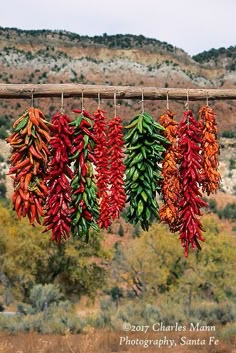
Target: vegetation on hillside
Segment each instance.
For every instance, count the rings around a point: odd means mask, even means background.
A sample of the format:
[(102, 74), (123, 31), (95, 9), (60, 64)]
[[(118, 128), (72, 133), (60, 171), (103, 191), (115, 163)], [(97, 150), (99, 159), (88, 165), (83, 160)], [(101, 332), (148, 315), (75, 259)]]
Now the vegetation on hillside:
[(23, 30), (16, 28), (6, 28), (0, 27), (0, 34), (4, 35), (9, 38), (14, 32), (22, 38), (26, 37), (57, 37), (61, 40), (71, 41), (76, 44), (83, 46), (101, 46), (109, 48), (126, 49), (138, 48), (153, 49), (165, 50), (170, 52), (174, 52), (176, 48), (172, 45), (166, 42), (163, 42), (153, 38), (148, 38), (142, 35), (124, 34), (109, 35), (105, 33), (101, 35), (92, 36), (82, 35), (63, 30)]
[(235, 71), (236, 69), (235, 58), (236, 60), (236, 46), (231, 46), (227, 48), (222, 47), (218, 49), (212, 49), (207, 51), (203, 51), (203, 52), (193, 56), (192, 58), (196, 61), (200, 63), (204, 63), (208, 62), (212, 60), (215, 61), (219, 58), (220, 58), (224, 57), (229, 58), (233, 61), (235, 61), (227, 68), (231, 71)]

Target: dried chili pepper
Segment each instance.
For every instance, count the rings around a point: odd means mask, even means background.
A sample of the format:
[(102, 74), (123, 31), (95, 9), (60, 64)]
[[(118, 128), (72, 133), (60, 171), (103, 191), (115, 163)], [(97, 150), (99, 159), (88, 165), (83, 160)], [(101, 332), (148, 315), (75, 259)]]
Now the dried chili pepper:
[(14, 192), (12, 198), (13, 204), (19, 219), (22, 217), (28, 216), (30, 223), (34, 225), (35, 220), (40, 224), (40, 216), (44, 216), (43, 205), (45, 196), (47, 193), (47, 187), (45, 183), (46, 169), (49, 154), (48, 145), (50, 138), (48, 123), (40, 110), (36, 108), (30, 107), (13, 123), (14, 133), (5, 140), (12, 146), (11, 163), (9, 173), (12, 177), (14, 181)]
[(47, 175), (46, 177), (48, 190), (45, 207), (46, 213), (44, 224), (46, 227), (45, 231), (52, 230), (52, 240), (54, 240), (60, 245), (62, 238), (67, 239), (70, 235), (71, 219), (71, 215), (73, 211), (71, 207), (72, 199), (72, 192), (70, 184), (70, 181), (73, 177), (73, 173), (70, 167), (69, 157), (72, 149), (72, 143), (74, 128), (68, 124), (72, 121), (66, 114), (61, 113), (57, 113), (51, 117), (51, 138), (49, 147), (50, 153), (50, 161), (48, 165)]
[(109, 190), (109, 185), (108, 150), (107, 131), (107, 127), (105, 113), (107, 113), (99, 108), (94, 114), (94, 125), (93, 127), (96, 144), (94, 151), (95, 162), (96, 170), (96, 182), (98, 191), (99, 205), (99, 209), (100, 215), (98, 220), (98, 224), (100, 228), (108, 228), (111, 223), (109, 208), (110, 208), (109, 201), (110, 203)]
[(177, 144), (177, 139), (178, 123), (173, 119), (174, 115), (170, 110), (166, 110), (168, 111), (160, 117), (159, 122), (165, 129), (162, 134), (169, 140), (171, 144), (167, 148), (167, 149), (164, 153), (164, 158), (162, 164), (162, 194), (164, 202), (159, 211), (161, 221), (168, 224), (171, 231), (174, 232), (178, 223), (178, 204), (180, 188), (180, 182), (178, 166), (178, 161), (180, 157)]
[(119, 217), (120, 212), (121, 212), (125, 205), (126, 197), (124, 186), (125, 183), (124, 178), (125, 167), (124, 162), (124, 142), (122, 130), (121, 119), (119, 116), (115, 116), (108, 124), (109, 128), (108, 139), (109, 152), (110, 170), (110, 195), (109, 210), (110, 216), (113, 220)]
[(154, 121), (152, 117), (146, 112), (136, 115), (129, 125), (125, 127), (129, 129), (129, 131), (125, 137), (126, 147), (126, 152), (127, 156), (125, 160), (126, 170), (126, 194), (128, 195), (127, 202), (130, 202), (130, 206), (128, 210), (128, 219), (131, 223), (136, 224), (140, 221), (141, 226), (144, 230), (148, 230), (153, 218), (159, 218), (158, 207), (159, 209), (156, 198), (156, 192), (160, 192), (160, 182), (162, 178), (160, 173), (161, 169), (159, 165), (163, 158), (162, 154), (167, 149), (163, 146), (170, 142), (160, 134), (165, 129), (161, 125)]
[(220, 174), (218, 170), (219, 163), (218, 156), (220, 153), (220, 148), (217, 139), (217, 126), (215, 118), (215, 114), (213, 110), (208, 106), (204, 106), (199, 110), (200, 121), (199, 119), (200, 128), (202, 132), (202, 140), (201, 144), (203, 153), (203, 170), (204, 178), (202, 182), (202, 188), (203, 192), (207, 192), (208, 195), (215, 192), (219, 188), (220, 178)]
[(185, 112), (183, 117), (179, 124), (178, 137), (179, 135), (179, 151), (181, 156), (179, 169), (181, 184), (181, 188), (179, 204), (179, 230), (181, 243), (185, 250), (185, 256), (188, 256), (189, 246), (191, 245), (193, 249), (196, 248), (201, 249), (199, 241), (205, 241), (202, 236), (203, 228), (199, 218), (201, 214), (200, 208), (209, 206), (206, 202), (201, 199), (202, 195), (199, 190), (199, 186), (202, 182), (203, 176), (201, 172), (203, 161), (201, 143), (201, 131), (198, 122), (194, 119), (191, 109)]
[(74, 176), (71, 183), (72, 191), (72, 198), (73, 212), (71, 216), (72, 220), (71, 228), (73, 235), (83, 238), (85, 236), (86, 240), (88, 240), (90, 227), (97, 231), (98, 230), (97, 221), (99, 214), (99, 210), (97, 196), (97, 188), (94, 179), (94, 170), (93, 165), (95, 162), (94, 152), (95, 144), (95, 140), (92, 123), (93, 123), (93, 119), (86, 110), (73, 110), (74, 112), (79, 114), (75, 121), (69, 124), (74, 126), (74, 137), (73, 141), (71, 161), (74, 162)]

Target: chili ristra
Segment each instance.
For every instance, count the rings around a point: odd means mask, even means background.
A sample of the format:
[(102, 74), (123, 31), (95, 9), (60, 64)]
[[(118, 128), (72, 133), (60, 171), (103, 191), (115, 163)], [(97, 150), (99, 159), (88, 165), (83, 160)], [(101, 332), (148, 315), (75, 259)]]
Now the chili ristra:
[(46, 177), (48, 190), (45, 208), (46, 216), (44, 221), (44, 225), (46, 228), (44, 232), (51, 229), (52, 233), (52, 240), (53, 240), (60, 244), (62, 239), (66, 239), (70, 236), (71, 220), (70, 216), (74, 210), (71, 208), (72, 198), (72, 190), (70, 185), (70, 181), (73, 177), (73, 173), (70, 167), (69, 157), (71, 154), (74, 129), (68, 124), (72, 121), (66, 114), (56, 113), (51, 120), (51, 138), (49, 147), (50, 153), (50, 161), (48, 165), (47, 175)]
[(109, 201), (110, 203), (109, 190), (109, 172), (108, 148), (107, 131), (107, 119), (105, 115), (106, 111), (99, 109), (94, 113), (94, 124), (93, 128), (96, 145), (95, 146), (94, 152), (96, 171), (96, 183), (98, 192), (97, 192), (99, 200), (99, 215), (98, 224), (100, 228), (107, 228), (111, 225), (110, 208)]
[(144, 112), (143, 113), (136, 115), (129, 125), (125, 127), (128, 131), (125, 136), (126, 152), (127, 156), (125, 160), (126, 170), (126, 193), (128, 197), (127, 200), (130, 204), (127, 215), (128, 219), (131, 223), (136, 224), (140, 221), (141, 226), (144, 230), (148, 230), (152, 220), (159, 217), (158, 211), (159, 207), (156, 198), (156, 192), (160, 193), (161, 185), (161, 170), (160, 163), (163, 159), (162, 155), (166, 150), (165, 146), (169, 144), (169, 141), (161, 135), (161, 132), (165, 130), (163, 126), (153, 120), (152, 116)]
[(98, 229), (97, 222), (99, 215), (99, 209), (97, 195), (97, 189), (94, 177), (94, 169), (93, 165), (95, 162), (94, 152), (95, 144), (95, 138), (93, 130), (93, 119), (86, 110), (72, 110), (79, 115), (70, 125), (74, 127), (74, 135), (71, 160), (74, 164), (74, 176), (71, 183), (72, 191), (72, 198), (73, 212), (71, 216), (72, 220), (71, 228), (73, 235), (88, 240), (90, 227), (97, 231)]
[(203, 179), (202, 170), (203, 158), (201, 144), (201, 130), (198, 123), (194, 118), (191, 109), (185, 112), (183, 117), (179, 124), (178, 137), (179, 135), (179, 151), (181, 156), (180, 161), (180, 166), (179, 170), (181, 183), (181, 188), (179, 204), (179, 230), (181, 243), (185, 250), (185, 256), (188, 256), (189, 247), (201, 249), (199, 241), (205, 241), (202, 236), (203, 228), (199, 218), (201, 214), (200, 208), (209, 206), (202, 198), (202, 195), (199, 188)]
[(178, 149), (177, 140), (178, 123), (174, 119), (174, 114), (170, 110), (166, 110), (168, 111), (160, 117), (159, 122), (165, 129), (162, 134), (170, 141), (170, 145), (167, 148), (163, 155), (164, 157), (162, 164), (162, 188), (161, 192), (163, 197), (163, 204), (161, 207), (159, 212), (161, 221), (168, 224), (171, 231), (174, 232), (178, 223), (178, 210), (179, 204), (180, 182), (179, 174), (178, 163), (180, 157)]
[(112, 220), (119, 218), (120, 213), (125, 206), (126, 197), (125, 190), (124, 171), (125, 173), (124, 156), (124, 140), (122, 130), (121, 119), (118, 115), (108, 122), (108, 144), (109, 148), (110, 174), (109, 178), (110, 180), (110, 195), (109, 210), (110, 216)]
[(199, 124), (202, 134), (202, 139), (201, 144), (203, 156), (203, 173), (204, 177), (202, 183), (202, 190), (209, 195), (215, 192), (219, 188), (220, 178), (220, 174), (218, 170), (219, 162), (219, 157), (220, 149), (219, 144), (217, 140), (217, 126), (215, 118), (215, 114), (213, 110), (208, 106), (203, 106), (199, 112)]
[(41, 225), (40, 216), (44, 217), (43, 205), (45, 197), (48, 191), (45, 183), (46, 169), (49, 154), (48, 145), (50, 138), (48, 123), (40, 109), (30, 107), (14, 122), (13, 127), (14, 133), (5, 140), (12, 146), (11, 163), (9, 173), (12, 177), (14, 181), (14, 192), (12, 198), (13, 205), (19, 219), (22, 217), (28, 216), (30, 224), (34, 225), (35, 220)]

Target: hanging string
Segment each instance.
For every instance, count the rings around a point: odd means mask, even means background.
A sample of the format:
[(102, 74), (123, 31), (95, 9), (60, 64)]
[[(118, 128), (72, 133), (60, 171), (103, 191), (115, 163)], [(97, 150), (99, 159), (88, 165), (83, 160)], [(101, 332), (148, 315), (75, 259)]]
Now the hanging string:
[(116, 93), (116, 89), (114, 92), (114, 117), (118, 116), (117, 115), (117, 108)]
[(141, 104), (141, 108), (143, 114), (144, 112), (144, 90), (142, 90), (142, 95)]
[(64, 114), (64, 94), (62, 90), (61, 95), (61, 106), (60, 110), (61, 114)]
[(167, 90), (166, 97), (166, 107), (168, 111), (169, 109), (169, 97), (168, 92)]
[(185, 109), (188, 110), (189, 110), (189, 90), (187, 90), (187, 99), (185, 103)]
[(83, 93), (84, 89), (82, 87), (81, 94), (81, 110), (84, 111), (84, 97)]
[(208, 95), (208, 91), (206, 91), (206, 105), (208, 108), (209, 104)]
[(31, 94), (31, 106), (34, 107), (34, 89), (32, 89)]
[(100, 92), (98, 92), (98, 109), (101, 109), (101, 105)]

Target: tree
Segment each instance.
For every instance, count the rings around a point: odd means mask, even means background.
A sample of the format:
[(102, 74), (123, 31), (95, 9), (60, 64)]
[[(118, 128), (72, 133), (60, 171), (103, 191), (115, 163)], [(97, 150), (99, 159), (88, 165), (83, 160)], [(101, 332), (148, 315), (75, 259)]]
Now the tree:
[(203, 222), (206, 231), (205, 235), (206, 241), (202, 246), (202, 251), (190, 251), (188, 258), (184, 257), (182, 248), (177, 235), (170, 234), (163, 225), (154, 224), (151, 228), (149, 232), (141, 232), (140, 237), (132, 240), (122, 250), (126, 261), (120, 269), (120, 281), (126, 282), (130, 288), (137, 292), (140, 297), (140, 290), (143, 295), (154, 295), (156, 296), (164, 294), (170, 297), (177, 298), (187, 309), (187, 316), (191, 311), (191, 306), (194, 301), (205, 300), (211, 300), (218, 302), (231, 297), (236, 291), (235, 264), (235, 247), (236, 243), (232, 235), (222, 232), (218, 225), (219, 219), (214, 215), (204, 215)]
[(40, 284), (57, 283), (60, 289), (66, 294), (70, 294), (74, 293), (79, 296), (86, 294), (92, 297), (95, 297), (97, 290), (105, 284), (106, 276), (106, 271), (102, 263), (108, 256), (101, 246), (102, 235), (92, 233), (88, 244), (77, 239), (70, 239), (59, 246), (50, 240), (50, 233), (42, 234), (43, 227), (33, 228), (26, 219), (18, 220), (14, 212), (4, 208), (0, 204), (0, 266), (1, 270), (8, 279), (13, 293), (16, 297), (27, 301), (31, 290), (35, 284)]

